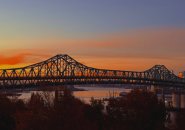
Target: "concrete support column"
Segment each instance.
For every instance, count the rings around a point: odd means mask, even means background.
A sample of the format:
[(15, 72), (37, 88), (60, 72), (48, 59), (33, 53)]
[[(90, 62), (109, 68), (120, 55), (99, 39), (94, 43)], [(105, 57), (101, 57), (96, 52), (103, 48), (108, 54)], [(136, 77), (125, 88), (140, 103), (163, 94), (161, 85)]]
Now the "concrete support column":
[(185, 109), (185, 93), (182, 93), (180, 97), (181, 98), (180, 101), (180, 108)]
[(180, 94), (175, 92), (175, 93), (172, 94), (172, 105), (173, 107), (178, 109), (179, 107), (180, 109)]

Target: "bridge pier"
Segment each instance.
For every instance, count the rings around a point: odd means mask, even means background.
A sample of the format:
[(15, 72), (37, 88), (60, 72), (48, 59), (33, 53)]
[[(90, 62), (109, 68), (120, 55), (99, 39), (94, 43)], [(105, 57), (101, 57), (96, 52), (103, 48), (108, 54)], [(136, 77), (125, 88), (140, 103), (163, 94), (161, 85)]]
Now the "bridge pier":
[(159, 86), (155, 85), (151, 85), (148, 90), (151, 92), (152, 92), (156, 94), (157, 94), (159, 100), (163, 101), (164, 103), (165, 101), (165, 97), (164, 88), (162, 88)]
[(181, 93), (181, 97), (180, 100), (181, 98), (181, 103), (180, 107), (183, 109), (185, 109), (185, 93), (183, 93), (182, 95)]
[(152, 85), (150, 87), (150, 91), (156, 93), (156, 86)]
[(176, 109), (180, 108), (180, 94), (176, 92), (175, 92), (173, 93), (172, 94), (172, 107), (174, 108), (178, 108)]
[(181, 92), (177, 91), (173, 93), (172, 94), (172, 107), (176, 109), (185, 109), (185, 92)]

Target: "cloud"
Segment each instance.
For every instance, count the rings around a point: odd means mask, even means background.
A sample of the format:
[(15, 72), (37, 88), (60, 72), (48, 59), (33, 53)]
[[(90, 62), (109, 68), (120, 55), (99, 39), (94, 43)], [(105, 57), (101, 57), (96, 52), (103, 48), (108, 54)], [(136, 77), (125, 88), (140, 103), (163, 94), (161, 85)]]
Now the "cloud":
[(0, 65), (12, 65), (19, 64), (24, 62), (25, 58), (27, 55), (23, 54), (17, 54), (19, 55), (7, 56), (9, 57), (1, 55), (0, 56)]
[(50, 44), (49, 43), (44, 47), (48, 46), (49, 49), (50, 47), (50, 51), (57, 52), (72, 54), (77, 55), (99, 56), (106, 57), (104, 56), (119, 57), (134, 57), (139, 58), (137, 57), (154, 58), (162, 58), (160, 59), (183, 57), (185, 56), (185, 28), (174, 28), (170, 27), (168, 28), (148, 28), (144, 29), (132, 30), (125, 32), (119, 32), (102, 34), (98, 36), (95, 36), (87, 38), (70, 38), (66, 39), (56, 40)]
[[(22, 49), (6, 50), (2, 53), (7, 57), (0, 55), (0, 64), (11, 64), (28, 63), (26, 64), (36, 63), (44, 60), (54, 55), (59, 54), (68, 54), (75, 58), (81, 62), (85, 63), (90, 66), (94, 66), (99, 68), (122, 69), (134, 70), (134, 68), (137, 70), (142, 70), (152, 66), (156, 64), (163, 64), (168, 66), (178, 71), (182, 71), (185, 63), (185, 28), (174, 28), (171, 27), (167, 28), (148, 28), (144, 29), (132, 30), (125, 32), (119, 32), (102, 34), (98, 36), (87, 37), (83, 38), (56, 38), (54, 39), (46, 38), (42, 40), (34, 41), (32, 49)], [(8, 54), (5, 52), (9, 52)]]
[[(106, 66), (107, 68), (124, 69), (126, 65), (127, 67), (126, 69), (132, 70), (136, 69), (137, 70), (143, 70), (142, 68), (146, 69), (156, 64), (163, 64), (170, 68), (174, 69), (177, 71), (182, 71), (185, 63), (185, 28), (176, 28), (171, 27), (167, 28), (150, 28), (134, 30), (131, 30), (127, 32), (119, 32), (107, 34), (103, 34), (96, 37), (89, 38), (73, 39), (63, 39), (59, 44), (53, 45), (58, 47), (57, 51), (61, 50), (69, 54), (76, 55), (79, 57), (85, 57), (87, 58), (81, 61), (84, 61), (91, 66), (96, 66), (102, 68)], [(95, 60), (88, 60), (92, 58)], [(66, 43), (62, 45), (61, 43)], [(109, 62), (104, 61), (108, 60)], [(110, 60), (107, 59), (112, 59)]]
[[(47, 58), (51, 56), (49, 55), (48, 55), (42, 52), (43, 51), (28, 49), (14, 49), (10, 50), (7, 50), (3, 52), (4, 53), (0, 55), (0, 66), (9, 65), (16, 65), (23, 64), (27, 65), (25, 64), (30, 64), (34, 63), (39, 62), (45, 58)], [(9, 52), (11, 53), (6, 53), (4, 52)]]
[(24, 49), (29, 48), (28, 51), (32, 53), (32, 55), (35, 54), (50, 56), (57, 54), (61, 54), (65, 53), (72, 55), (90, 56), (101, 57), (128, 57), (133, 58), (131, 57), (140, 58), (138, 57), (147, 58), (160, 58), (160, 59), (185, 57), (185, 28), (165, 27), (167, 28), (150, 28), (130, 30), (121, 32), (107, 33), (97, 35), (94, 35), (87, 37), (76, 38), (72, 37), (48, 37), (37, 39), (27, 39), (15, 41), (11, 41), (9, 44), (13, 42), (18, 43), (22, 45), (21, 47), (12, 47), (13, 49), (17, 48), (17, 53), (24, 51)]

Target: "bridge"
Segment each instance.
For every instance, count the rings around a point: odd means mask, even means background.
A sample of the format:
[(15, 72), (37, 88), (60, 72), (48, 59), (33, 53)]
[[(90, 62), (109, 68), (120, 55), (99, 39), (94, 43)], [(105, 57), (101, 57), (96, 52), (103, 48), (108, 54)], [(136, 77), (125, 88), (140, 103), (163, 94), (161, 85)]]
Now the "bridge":
[(170, 71), (163, 65), (156, 65), (151, 68), (147, 70), (142, 72), (132, 71), (114, 70), (100, 69), (89, 67), (77, 61), (68, 55), (65, 54), (61, 55), (57, 55), (51, 58), (41, 62), (20, 68), (4, 69), (0, 69), (0, 88), (8, 88), (23, 87), (21, 88), (36, 86), (52, 85), (79, 84), (132, 84), (153, 85), (166, 86), (181, 87), (185, 87), (185, 79), (177, 77), (175, 74)]

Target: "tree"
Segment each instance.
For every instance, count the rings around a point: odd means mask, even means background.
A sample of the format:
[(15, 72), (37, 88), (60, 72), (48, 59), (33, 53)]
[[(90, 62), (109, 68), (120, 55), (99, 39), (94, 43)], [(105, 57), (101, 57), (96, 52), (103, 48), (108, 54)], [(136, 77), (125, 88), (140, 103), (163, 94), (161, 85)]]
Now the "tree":
[(107, 112), (109, 117), (110, 127), (117, 129), (121, 129), (136, 130), (158, 130), (164, 128), (164, 124), (165, 120), (166, 112), (164, 103), (158, 100), (156, 95), (150, 92), (138, 90), (133, 90), (133, 91), (126, 96), (127, 97), (117, 98), (118, 99), (113, 98), (109, 100), (107, 108)]

